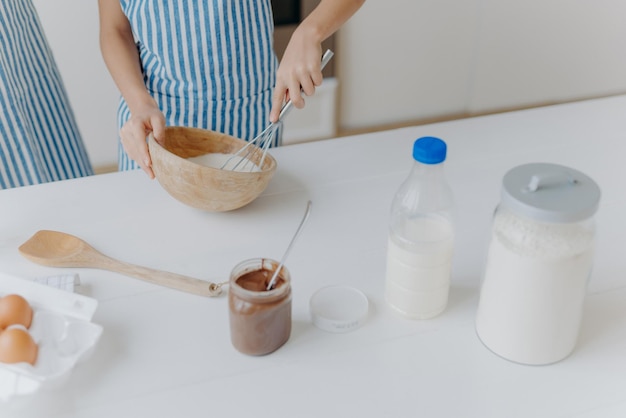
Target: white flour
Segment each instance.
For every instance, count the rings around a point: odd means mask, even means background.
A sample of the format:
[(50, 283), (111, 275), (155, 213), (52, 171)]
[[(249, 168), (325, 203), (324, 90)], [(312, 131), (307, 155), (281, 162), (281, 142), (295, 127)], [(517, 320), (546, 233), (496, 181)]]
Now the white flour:
[(545, 364), (557, 361), (567, 356), (573, 349), (577, 340), (587, 282), (591, 269), (593, 254), (593, 230), (583, 224), (546, 224), (529, 221), (503, 211), (499, 213), (494, 220), (493, 233), (484, 274), (476, 323), (477, 331), (482, 341), (494, 352), (513, 361), (530, 364)]
[(187, 160), (195, 163), (201, 165), (214, 168), (221, 168), (226, 164), (224, 168), (226, 170), (245, 172), (258, 172), (262, 170), (252, 161), (244, 157), (232, 154), (214, 153), (208, 153), (200, 156), (187, 158)]

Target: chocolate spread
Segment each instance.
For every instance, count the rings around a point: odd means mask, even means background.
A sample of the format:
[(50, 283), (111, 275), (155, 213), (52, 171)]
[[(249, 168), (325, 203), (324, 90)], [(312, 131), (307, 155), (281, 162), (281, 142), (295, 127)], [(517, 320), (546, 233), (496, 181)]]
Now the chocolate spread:
[(242, 353), (252, 355), (262, 355), (271, 353), (284, 344), (289, 338), (291, 330), (291, 291), (288, 273), (283, 267), (272, 290), (265, 290), (275, 270), (261, 268), (256, 270), (246, 271), (238, 277), (231, 278), (229, 293), (229, 300), (231, 340), (235, 348)]
[[(236, 282), (238, 285), (245, 289), (253, 291), (266, 291), (269, 283), (274, 273), (274, 270), (261, 269), (259, 270), (251, 271), (244, 274), (237, 279)], [(274, 283), (274, 288), (278, 288), (285, 280), (279, 275), (275, 284)]]

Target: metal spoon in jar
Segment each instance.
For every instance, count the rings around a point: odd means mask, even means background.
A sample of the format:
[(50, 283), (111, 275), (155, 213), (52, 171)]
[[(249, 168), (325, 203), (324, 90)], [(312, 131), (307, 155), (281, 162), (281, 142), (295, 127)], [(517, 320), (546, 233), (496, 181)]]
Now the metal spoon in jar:
[(303, 226), (309, 215), (311, 208), (312, 202), (309, 200), (307, 204), (306, 210), (304, 215), (299, 225), (280, 262), (265, 290), (271, 290), (275, 284), (275, 282), (294, 243), (296, 239), (299, 235), (301, 231)]

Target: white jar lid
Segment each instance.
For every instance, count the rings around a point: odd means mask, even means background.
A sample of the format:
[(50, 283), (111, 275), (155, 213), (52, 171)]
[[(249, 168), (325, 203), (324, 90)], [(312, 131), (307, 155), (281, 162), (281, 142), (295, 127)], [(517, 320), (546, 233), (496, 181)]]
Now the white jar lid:
[(501, 198), (501, 204), (515, 213), (538, 221), (560, 223), (575, 222), (592, 217), (598, 208), (601, 194), (599, 186), (588, 176), (577, 170), (557, 164), (547, 163), (532, 163), (516, 167), (508, 171), (503, 178)]
[(319, 328), (325, 331), (337, 333), (343, 333), (355, 330), (361, 326), (367, 315), (368, 311), (368, 300), (364, 293), (359, 290), (349, 286), (336, 285), (322, 288), (313, 294), (310, 300), (310, 309), (313, 323)]

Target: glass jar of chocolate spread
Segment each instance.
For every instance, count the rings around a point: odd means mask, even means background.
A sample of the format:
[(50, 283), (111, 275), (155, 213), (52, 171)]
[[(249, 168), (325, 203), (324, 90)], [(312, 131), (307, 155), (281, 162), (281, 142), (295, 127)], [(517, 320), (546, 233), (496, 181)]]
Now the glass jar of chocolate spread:
[(291, 330), (291, 294), (290, 275), (287, 269), (283, 266), (272, 289), (266, 289), (279, 263), (269, 259), (251, 259), (239, 263), (231, 272), (229, 284), (229, 314), (232, 345), (240, 352), (250, 355), (263, 355), (271, 353), (281, 347), (289, 339)]

